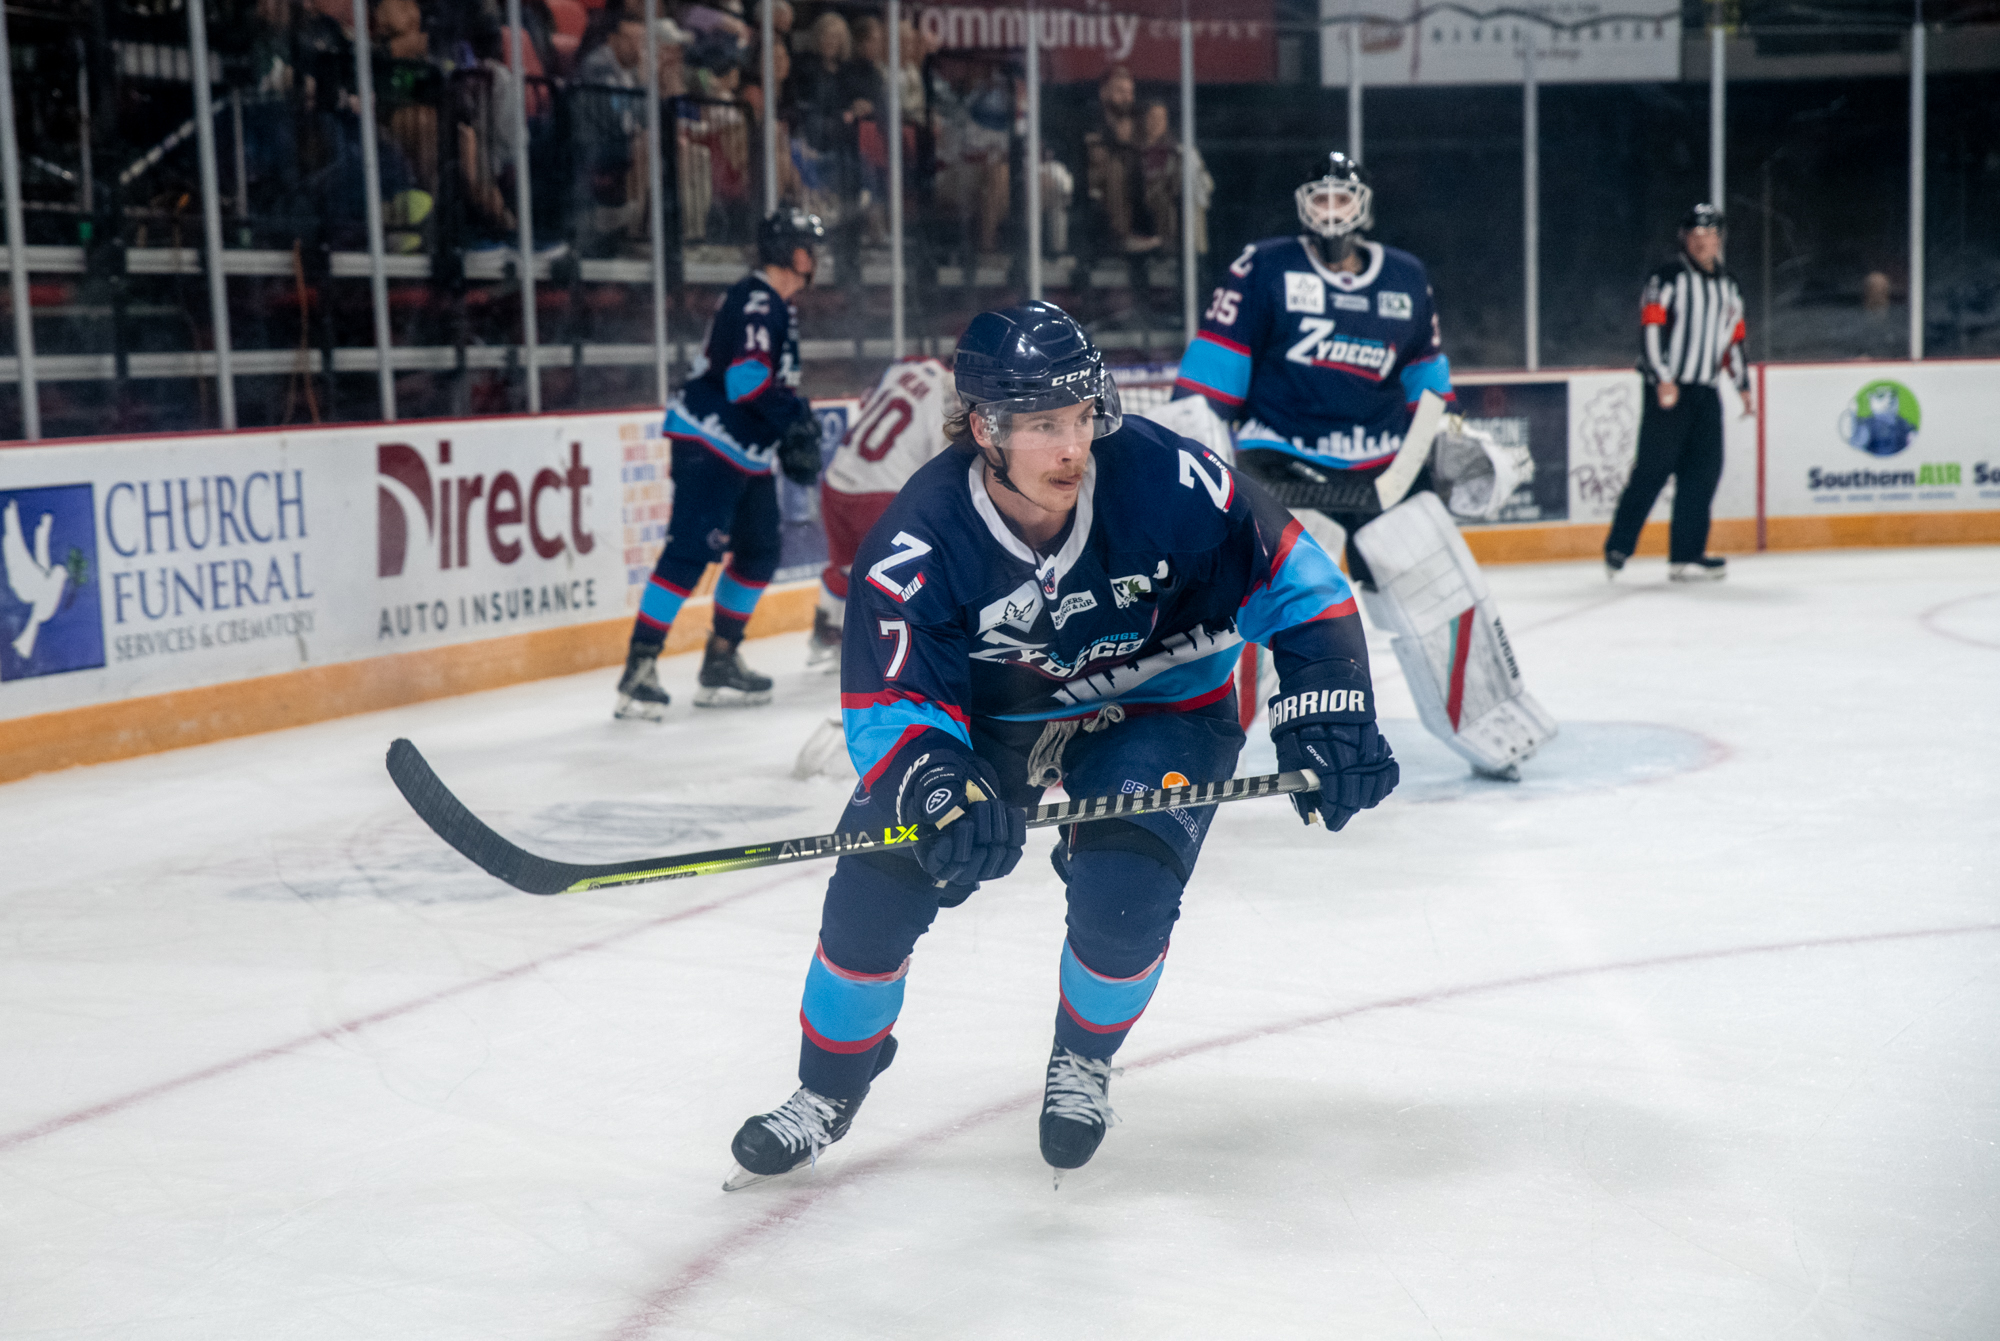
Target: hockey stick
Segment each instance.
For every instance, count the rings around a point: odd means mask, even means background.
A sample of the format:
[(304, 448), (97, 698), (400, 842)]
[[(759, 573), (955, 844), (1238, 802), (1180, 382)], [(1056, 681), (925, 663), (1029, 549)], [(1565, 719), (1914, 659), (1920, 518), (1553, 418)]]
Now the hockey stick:
[[(932, 825), (893, 826), (879, 832), (839, 832), (738, 847), (601, 864), (565, 863), (536, 856), (496, 833), (457, 799), (408, 739), (396, 739), (388, 749), (387, 766), (393, 781), (420, 818), (454, 849), (488, 873), (526, 893), (550, 895), (756, 868), (855, 853), (909, 848), (938, 831)], [(1312, 771), (1302, 770), (1124, 795), (1102, 796), (1039, 807), (1027, 820), (1029, 829), (1159, 812), (1318, 789), (1319, 779)]]
[(1420, 394), (1418, 407), (1393, 463), (1375, 481), (1381, 510), (1386, 511), (1402, 500), (1429, 457), (1431, 445), (1444, 414), (1444, 402), (1434, 392), (1425, 391)]
[(1330, 477), (1310, 479), (1258, 479), (1273, 500), (1290, 509), (1309, 508), (1376, 516), (1401, 502), (1426, 462), (1445, 409), (1441, 399), (1428, 390), (1420, 395), (1419, 407), (1397, 453), (1387, 470), (1372, 479), (1345, 478), (1345, 471), (1326, 472)]

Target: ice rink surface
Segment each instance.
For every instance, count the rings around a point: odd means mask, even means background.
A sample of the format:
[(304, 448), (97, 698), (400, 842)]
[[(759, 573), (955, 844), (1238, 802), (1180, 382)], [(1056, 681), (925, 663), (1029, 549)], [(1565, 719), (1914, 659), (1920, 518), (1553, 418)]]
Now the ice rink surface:
[[(546, 854), (597, 861), (828, 830), (845, 787), (788, 776), (794, 754), (837, 690), (803, 669), (801, 636), (750, 643), (748, 659), (779, 676), (774, 706), (735, 714), (692, 710), (693, 659), (662, 663), (677, 703), (664, 727), (611, 721), (612, 674), (586, 674), (0, 787), (0, 1337), (27, 1338), (1193, 1338), (1996, 1338), (2000, 1321), (2000, 549), (1952, 548), (1744, 557), (1718, 588), (1670, 587), (1652, 559), (1609, 588), (1594, 564), (1489, 571), (1531, 687), (1565, 726), (1519, 786), (1479, 783), (1420, 730), (1386, 645), (1374, 654), (1403, 788), (1338, 836), (1300, 826), (1283, 800), (1225, 807), (1192, 882), (1162, 988), (1125, 1050), (1111, 1096), (1124, 1121), (1058, 1192), (1036, 1150), (1035, 1117), (1053, 1015), (1063, 908), (1039, 832), (1018, 874), (943, 915), (914, 958), (897, 1062), (819, 1169), (725, 1196), (729, 1135), (794, 1088), (798, 1001), (828, 866), (738, 874), (546, 900), (511, 892), (446, 850), (406, 809), (381, 767), (388, 740), (410, 735), (474, 810)], [(1240, 772), (1272, 766), (1259, 727)]]

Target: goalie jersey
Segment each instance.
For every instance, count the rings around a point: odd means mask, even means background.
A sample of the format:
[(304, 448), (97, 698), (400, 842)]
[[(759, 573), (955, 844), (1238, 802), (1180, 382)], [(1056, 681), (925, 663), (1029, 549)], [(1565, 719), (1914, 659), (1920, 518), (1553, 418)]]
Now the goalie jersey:
[(1230, 265), (1180, 363), (1176, 394), (1207, 397), (1225, 423), (1238, 419), (1237, 450), (1275, 450), (1324, 468), (1353, 469), (1386, 466), (1400, 446), (1421, 393), (1429, 389), (1448, 402), (1453, 398), (1447, 358), (1442, 351), (1431, 289), (1422, 263), (1408, 253), (1367, 240), (1356, 244), (1365, 266), (1359, 273), (1329, 269), (1302, 236), (1253, 243)]
[(1201, 446), (1144, 419), (1130, 417), (1095, 444), (1068, 528), (1039, 556), (1009, 529), (988, 495), (978, 455), (964, 449), (949, 450), (919, 470), (868, 534), (855, 560), (841, 659), (842, 716), (849, 753), (866, 790), (910, 749), (930, 748), (939, 733), (969, 749), (974, 728), (1008, 741), (1033, 741), (1050, 720), (1085, 718), (1115, 704), (1125, 713), (1210, 711), (1233, 720), (1232, 675), (1244, 640), (1270, 645), (1286, 675), (1338, 660), (1352, 663), (1365, 681), (1367, 655), (1353, 594), (1331, 559), (1283, 508)]
[(664, 432), (668, 438), (700, 444), (748, 474), (769, 474), (774, 468), (777, 441), (790, 424), (811, 412), (797, 392), (801, 377), (795, 311), (762, 276), (753, 272), (728, 288), (710, 322), (702, 353), (695, 359), (691, 377), (669, 407)]

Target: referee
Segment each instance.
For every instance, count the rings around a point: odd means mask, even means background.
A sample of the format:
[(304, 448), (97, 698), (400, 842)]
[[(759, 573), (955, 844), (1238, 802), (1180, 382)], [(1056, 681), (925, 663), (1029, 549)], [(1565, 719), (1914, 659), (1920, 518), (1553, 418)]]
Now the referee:
[(1680, 254), (1650, 274), (1642, 299), (1643, 352), (1638, 367), (1646, 383), (1636, 461), (1619, 501), (1605, 547), (1606, 576), (1614, 577), (1635, 550), (1647, 516), (1670, 475), (1676, 479), (1669, 538), (1669, 578), (1681, 582), (1721, 580), (1726, 574), (1726, 560), (1706, 553), (1711, 508), (1723, 464), (1722, 408), (1716, 380), (1725, 366), (1741, 393), (1746, 417), (1755, 412), (1742, 345), (1745, 339), (1744, 308), (1739, 288), (1720, 263), (1725, 222), (1719, 206), (1698, 203), (1684, 215), (1679, 228)]

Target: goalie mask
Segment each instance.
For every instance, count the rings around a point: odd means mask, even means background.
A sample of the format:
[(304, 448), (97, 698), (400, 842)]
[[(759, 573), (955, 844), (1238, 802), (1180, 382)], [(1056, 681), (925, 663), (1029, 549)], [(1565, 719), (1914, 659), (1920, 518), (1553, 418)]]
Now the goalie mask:
[(1054, 304), (1038, 301), (999, 311), (988, 311), (975, 317), (958, 344), (953, 363), (956, 393), (970, 414), (979, 418), (1000, 458), (986, 457), (1000, 483), (1013, 489), (1006, 467), (1006, 453), (1016, 417), (1091, 403), (1090, 438), (1102, 438), (1122, 426), (1120, 395), (1099, 351), (1081, 326)]
[(1311, 233), (1336, 244), (1336, 250), (1344, 251), (1347, 239), (1373, 225), (1372, 192), (1359, 165), (1344, 154), (1336, 151), (1329, 155), (1325, 174), (1298, 187), (1295, 196), (1300, 221)]

